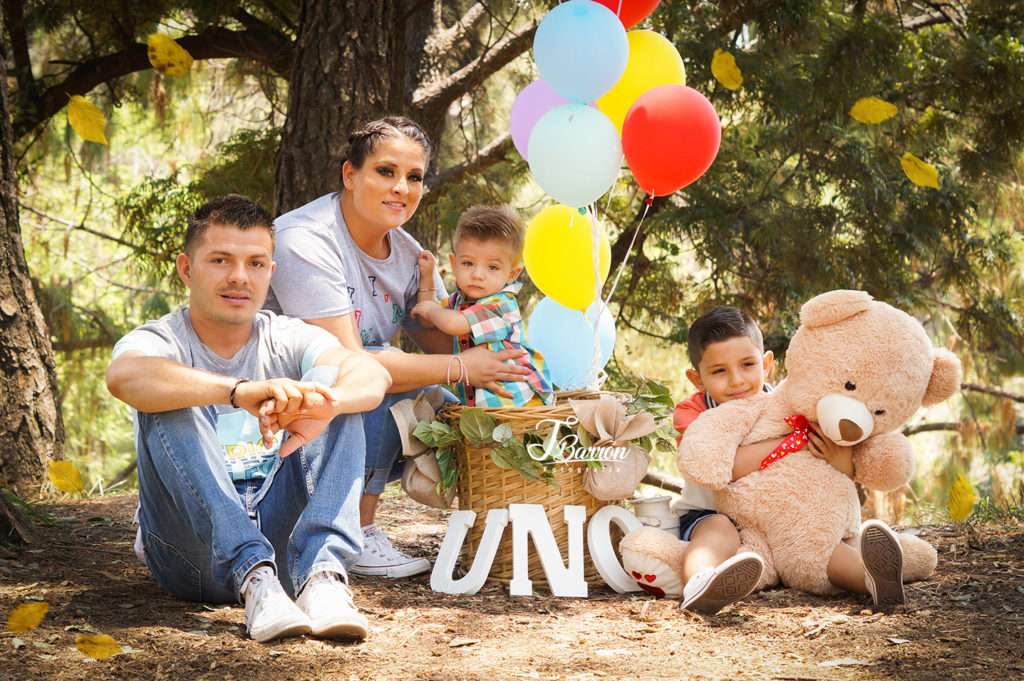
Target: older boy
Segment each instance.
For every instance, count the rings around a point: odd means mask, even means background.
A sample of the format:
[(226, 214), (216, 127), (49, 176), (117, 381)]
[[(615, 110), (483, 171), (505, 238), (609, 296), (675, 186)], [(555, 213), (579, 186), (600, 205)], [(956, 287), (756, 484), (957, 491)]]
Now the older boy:
[[(257, 642), (309, 632), (325, 638), (365, 638), (367, 621), (356, 609), (346, 583), (345, 561), (360, 554), (358, 510), (365, 445), (359, 413), (379, 404), (391, 381), (385, 369), (371, 358), (348, 351), (327, 331), (261, 310), (273, 270), (274, 229), (268, 212), (246, 197), (230, 195), (201, 206), (190, 218), (183, 251), (177, 258), (177, 272), (189, 290), (189, 306), (131, 331), (116, 344), (106, 380), (111, 393), (134, 408), (140, 491), (138, 554), (160, 584), (176, 598), (225, 603), (243, 598), (247, 631)], [(299, 598), (293, 603), (278, 578)], [(290, 435), (283, 442), (274, 435), (282, 429)]]
[[(758, 327), (746, 313), (734, 307), (719, 306), (700, 316), (691, 326), (688, 333), (687, 349), (692, 368), (686, 371), (687, 377), (699, 391), (676, 405), (673, 422), (681, 437), (689, 425), (703, 412), (723, 402), (749, 397), (770, 388), (765, 379), (772, 365), (773, 353), (763, 351), (763, 339)], [(681, 513), (679, 531), (681, 539), (689, 542), (684, 556), (683, 569), (686, 580), (682, 605), (710, 615), (749, 594), (756, 585), (763, 568), (763, 561), (755, 554), (748, 552), (736, 555), (740, 542), (738, 531), (727, 517), (716, 512), (712, 492), (687, 479), (682, 496), (673, 505), (673, 509)], [(737, 455), (737, 462), (755, 458), (742, 448)]]
[[(700, 414), (725, 402), (750, 397), (763, 391), (770, 392), (772, 387), (765, 380), (773, 364), (773, 352), (764, 350), (762, 334), (754, 321), (746, 312), (730, 306), (718, 306), (702, 315), (690, 326), (687, 349), (692, 368), (686, 371), (687, 377), (699, 391), (677, 404), (674, 413), (674, 426), (680, 433), (680, 441), (686, 429)], [(690, 542), (684, 555), (684, 574), (688, 579), (684, 592), (682, 606), (710, 614), (745, 596), (755, 587), (763, 567), (760, 557), (748, 551), (734, 556), (740, 545), (739, 533), (727, 517), (716, 512), (712, 491), (687, 480), (682, 497), (673, 504), (674, 509), (683, 513), (680, 519), (680, 537)], [(852, 448), (835, 445), (811, 424), (809, 448), (812, 453), (852, 476)], [(735, 480), (758, 469), (761, 463), (783, 440), (779, 439), (739, 447), (732, 474)]]

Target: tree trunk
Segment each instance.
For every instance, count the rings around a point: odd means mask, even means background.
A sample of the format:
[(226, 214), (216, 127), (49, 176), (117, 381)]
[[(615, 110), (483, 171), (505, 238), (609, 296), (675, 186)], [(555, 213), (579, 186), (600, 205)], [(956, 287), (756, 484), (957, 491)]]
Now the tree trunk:
[[(431, 3), (412, 0), (338, 0), (331, 2), (304, 0), (301, 4), (294, 60), (290, 79), (286, 120), (275, 164), (275, 215), (291, 210), (317, 197), (340, 187), (340, 174), (331, 161), (345, 145), (349, 133), (364, 123), (388, 113), (416, 117), (409, 104), (423, 47), (424, 29), (433, 25)], [(427, 131), (436, 145), (442, 120)]]
[(6, 70), (9, 54), (3, 17), (0, 13), (0, 487), (8, 487), (23, 497), (38, 488), (44, 477), (48, 460), (63, 458), (64, 434), (53, 354), (44, 320), (34, 295), (21, 240), (17, 203), (12, 134)]

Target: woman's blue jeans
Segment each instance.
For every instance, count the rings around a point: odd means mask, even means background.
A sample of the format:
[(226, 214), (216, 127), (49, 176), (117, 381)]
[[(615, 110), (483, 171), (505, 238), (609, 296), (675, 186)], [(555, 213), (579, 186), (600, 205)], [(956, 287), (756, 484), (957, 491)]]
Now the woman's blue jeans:
[(213, 407), (196, 407), (157, 413), (138, 413), (136, 438), (140, 492), (140, 522), (147, 563), (156, 580), (175, 597), (191, 601), (237, 602), (243, 579), (250, 569), (262, 562), (276, 563), (281, 584), (294, 595), (315, 571), (326, 570), (345, 576), (344, 562), (362, 553), (358, 506), (362, 488), (365, 444), (360, 414), (336, 416), (322, 434), (287, 457), (278, 459), (266, 480), (233, 482), (225, 466), (216, 433), (216, 415)]
[[(382, 493), (387, 483), (401, 478), (405, 460), (398, 458), (402, 452), (401, 441), (395, 421), (390, 411), (390, 407), (404, 399), (415, 399), (419, 393), (433, 390), (436, 386), (433, 385), (400, 393), (388, 393), (378, 408), (362, 413), (366, 446), (366, 459), (363, 484), (365, 494), (378, 495)], [(445, 402), (457, 402), (458, 398), (444, 389)], [(378, 347), (365, 347), (370, 351), (382, 349)]]

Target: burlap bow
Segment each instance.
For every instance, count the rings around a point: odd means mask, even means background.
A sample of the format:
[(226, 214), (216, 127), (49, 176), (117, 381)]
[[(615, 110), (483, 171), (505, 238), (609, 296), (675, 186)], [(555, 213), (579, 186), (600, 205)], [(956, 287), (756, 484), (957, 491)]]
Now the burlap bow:
[(443, 394), (440, 388), (418, 393), (417, 398), (403, 400), (391, 406), (390, 410), (395, 420), (402, 445), (402, 453), (406, 460), (401, 481), (402, 486), (410, 498), (432, 507), (445, 509), (450, 508), (455, 492), (454, 486), (447, 490), (442, 497), (438, 492), (438, 484), (441, 479), (441, 473), (433, 450), (413, 435), (416, 426), (422, 421), (433, 421), (436, 417), (436, 411), (444, 402)]
[(636, 487), (645, 475), (650, 461), (650, 453), (630, 441), (655, 432), (658, 427), (652, 414), (644, 411), (627, 416), (625, 405), (609, 395), (601, 395), (599, 400), (570, 400), (570, 404), (579, 422), (587, 432), (596, 438), (589, 449), (601, 460), (602, 470), (588, 468), (584, 473), (583, 488), (594, 497), (603, 500), (618, 500), (632, 496)]

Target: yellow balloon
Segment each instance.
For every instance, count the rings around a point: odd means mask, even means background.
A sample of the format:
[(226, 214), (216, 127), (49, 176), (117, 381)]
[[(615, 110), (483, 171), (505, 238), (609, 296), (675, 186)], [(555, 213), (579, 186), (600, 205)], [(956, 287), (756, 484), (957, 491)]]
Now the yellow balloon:
[[(556, 204), (543, 209), (528, 225), (525, 236), (523, 260), (531, 279), (543, 293), (565, 307), (583, 311), (595, 300), (595, 288), (592, 227), (589, 217), (566, 205)], [(599, 228), (599, 266), (601, 281), (606, 281), (610, 266), (610, 246), (604, 230)]]
[(624, 119), (629, 109), (638, 97), (654, 87), (666, 84), (674, 84), (685, 85), (685, 72), (682, 58), (671, 42), (658, 33), (648, 30), (636, 30), (628, 33), (629, 55), (625, 71), (614, 87), (604, 95), (596, 100), (597, 108), (604, 113), (615, 125), (621, 136)]

